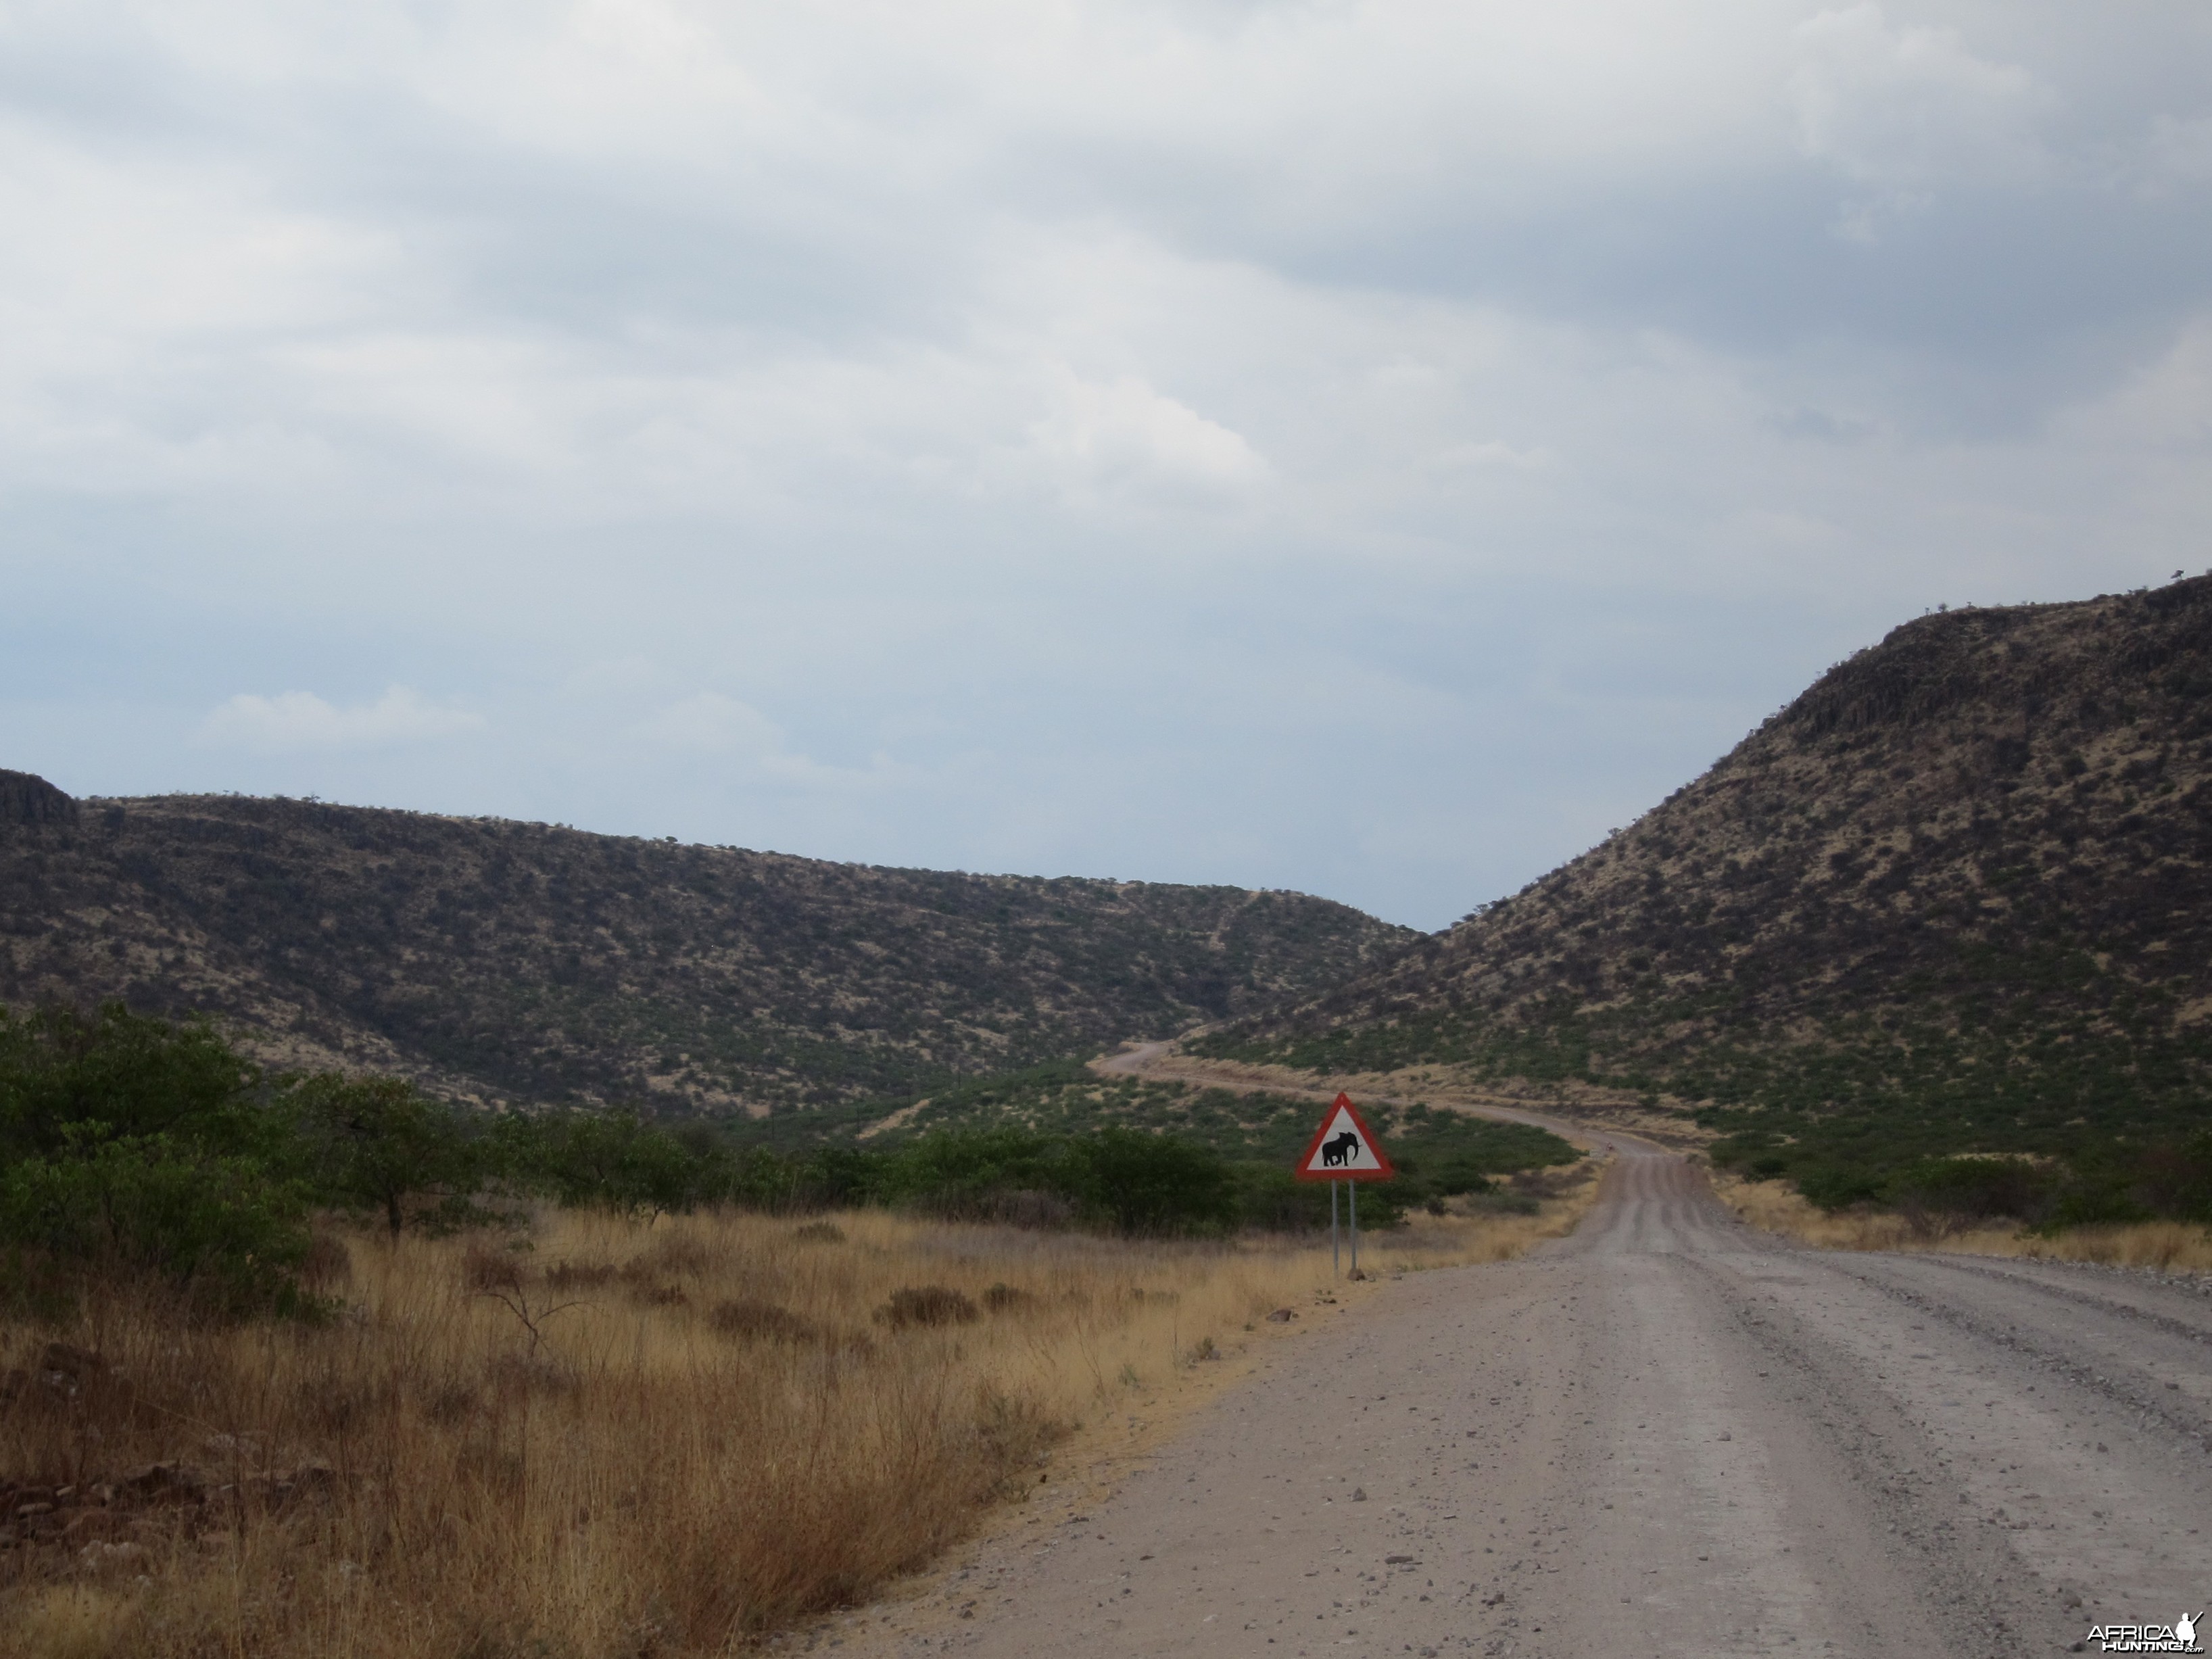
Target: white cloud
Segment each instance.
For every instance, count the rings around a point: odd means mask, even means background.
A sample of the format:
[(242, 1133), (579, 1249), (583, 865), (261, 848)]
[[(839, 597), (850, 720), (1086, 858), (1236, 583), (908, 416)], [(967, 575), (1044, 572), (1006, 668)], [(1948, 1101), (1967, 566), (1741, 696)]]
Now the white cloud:
[(1495, 469), (1526, 472), (1552, 469), (1560, 465), (1559, 457), (1543, 447), (1520, 448), (1495, 440), (1456, 445), (1442, 451), (1436, 459), (1437, 466), (1446, 469)]
[(748, 777), (804, 790), (850, 791), (915, 782), (915, 769), (899, 765), (880, 752), (866, 769), (826, 765), (791, 750), (782, 728), (750, 705), (720, 692), (700, 692), (659, 708), (636, 726), (636, 735), (651, 746), (673, 755), (714, 758), (731, 777)]
[(659, 708), (640, 725), (641, 734), (649, 742), (669, 750), (764, 758), (781, 756), (783, 735), (775, 724), (749, 705), (719, 693), (702, 692)]
[(405, 686), (393, 685), (375, 702), (340, 708), (310, 692), (289, 691), (272, 696), (239, 693), (212, 712), (202, 726), (200, 737), (210, 744), (270, 752), (382, 749), (435, 742), (483, 732), (489, 728), (483, 716), (465, 709), (438, 704)]
[(2162, 112), (2154, 118), (2150, 129), (2144, 182), (2152, 188), (2198, 186), (2212, 182), (2212, 114), (2184, 118)]
[[(1891, 27), (1880, 5), (1863, 3), (1820, 13), (1796, 29), (1798, 62), (1787, 83), (1802, 150), (1854, 182), (1877, 191), (1876, 200), (1896, 210), (1926, 211), (1941, 185), (1966, 182), (2026, 180), (2044, 171), (2046, 159), (2035, 125), (2055, 104), (2051, 92), (2023, 64), (1995, 61), (1974, 52), (1957, 29), (1937, 26)], [(1871, 204), (1860, 204), (1851, 223), (1860, 236), (1871, 233)]]
[(1055, 374), (1054, 407), (1029, 428), (1029, 450), (1068, 487), (1085, 495), (1093, 492), (1207, 496), (1235, 492), (1260, 481), (1267, 473), (1267, 463), (1243, 435), (1129, 374), (1103, 383), (1085, 380), (1063, 368)]

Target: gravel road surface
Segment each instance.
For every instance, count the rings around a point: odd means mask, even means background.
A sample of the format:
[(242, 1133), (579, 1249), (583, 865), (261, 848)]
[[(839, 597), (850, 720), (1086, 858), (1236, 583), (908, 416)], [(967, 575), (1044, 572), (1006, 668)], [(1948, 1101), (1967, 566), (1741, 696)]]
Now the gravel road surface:
[(1067, 1659), (1154, 1655), (2036, 1655), (2077, 1650), (2094, 1623), (2170, 1624), (2212, 1603), (2212, 1296), (2143, 1275), (1994, 1259), (1816, 1253), (1739, 1224), (1680, 1158), (1627, 1138), (1598, 1137), (1620, 1156), (1578, 1233), (1512, 1264), (1411, 1274), (1349, 1315), (1313, 1309), (1250, 1382), (1206, 1407), (1152, 1464), (1078, 1522), (976, 1547), (914, 1620), (837, 1639), (860, 1652)]

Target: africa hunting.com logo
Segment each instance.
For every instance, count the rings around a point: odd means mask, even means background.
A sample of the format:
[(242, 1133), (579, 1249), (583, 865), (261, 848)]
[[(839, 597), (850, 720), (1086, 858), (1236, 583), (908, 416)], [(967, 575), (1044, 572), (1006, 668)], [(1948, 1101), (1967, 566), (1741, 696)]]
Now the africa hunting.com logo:
[(2197, 1621), (2206, 1616), (2201, 1612), (2193, 1616), (2182, 1615), (2170, 1626), (2118, 1624), (2093, 1626), (2084, 1644), (2106, 1653), (2163, 1653), (2202, 1654), (2206, 1650), (2197, 1643)]

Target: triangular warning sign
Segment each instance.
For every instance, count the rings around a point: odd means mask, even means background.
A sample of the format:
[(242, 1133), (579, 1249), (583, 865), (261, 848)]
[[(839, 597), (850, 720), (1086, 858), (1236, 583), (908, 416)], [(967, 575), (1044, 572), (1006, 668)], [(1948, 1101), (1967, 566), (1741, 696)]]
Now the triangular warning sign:
[(1395, 1168), (1347, 1095), (1339, 1093), (1293, 1171), (1299, 1180), (1388, 1180), (1395, 1177)]

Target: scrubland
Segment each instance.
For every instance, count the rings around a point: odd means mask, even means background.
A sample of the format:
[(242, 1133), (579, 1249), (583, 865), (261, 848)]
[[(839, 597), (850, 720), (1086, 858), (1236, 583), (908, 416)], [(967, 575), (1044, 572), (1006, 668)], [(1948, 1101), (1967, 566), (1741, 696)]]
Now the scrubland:
[[(1055, 1447), (1135, 1395), (1156, 1411), (1243, 1346), (1301, 1326), (1267, 1316), (1370, 1286), (1333, 1287), (1327, 1237), (1181, 1243), (935, 1223), (872, 1210), (803, 1220), (732, 1212), (630, 1223), (599, 1212), (545, 1210), (524, 1234), (442, 1239), (322, 1231), (314, 1263), (336, 1312), (326, 1321), (210, 1322), (163, 1295), (120, 1282), (89, 1283), (65, 1322), (0, 1327), (0, 1653), (60, 1659), (106, 1655), (570, 1656), (720, 1654), (810, 1613), (860, 1600), (919, 1566), (1048, 1477)], [(1362, 1266), (1376, 1272), (1505, 1257), (1571, 1226), (1595, 1184), (1557, 1182), (1540, 1215), (1431, 1217), (1364, 1242)]]
[(1711, 1177), (1717, 1194), (1733, 1212), (1752, 1224), (1825, 1249), (1851, 1250), (1920, 1250), (2093, 1263), (2180, 1273), (2212, 1273), (2212, 1228), (2176, 1221), (2071, 1227), (2049, 1233), (2027, 1230), (2017, 1223), (1972, 1225), (1939, 1215), (1917, 1215), (1896, 1212), (1822, 1211), (1784, 1182), (1748, 1181), (1716, 1170)]

